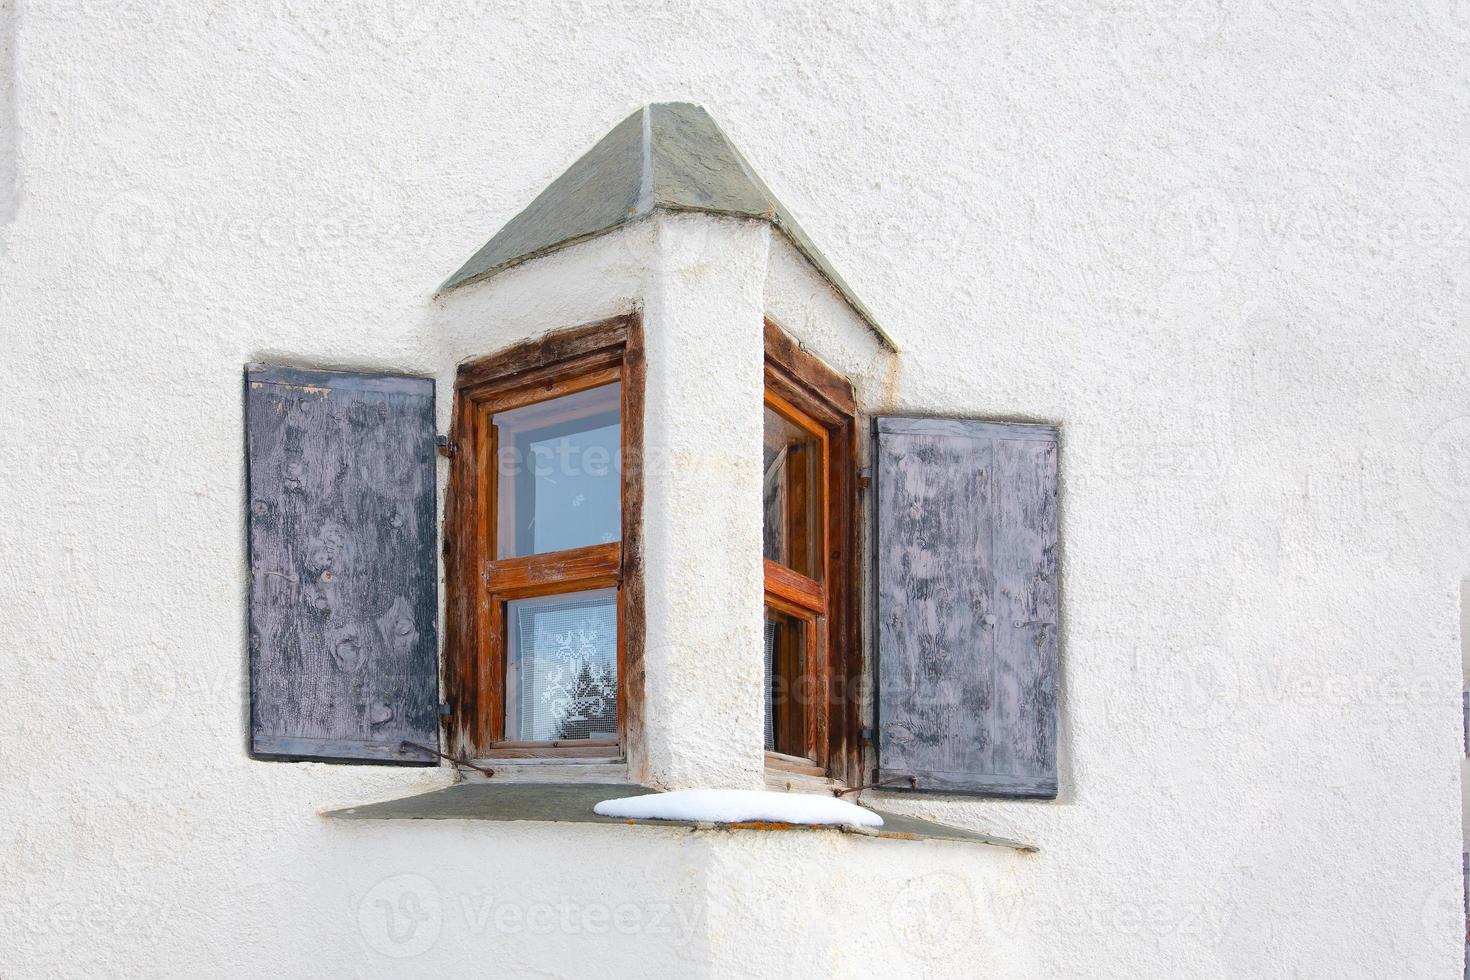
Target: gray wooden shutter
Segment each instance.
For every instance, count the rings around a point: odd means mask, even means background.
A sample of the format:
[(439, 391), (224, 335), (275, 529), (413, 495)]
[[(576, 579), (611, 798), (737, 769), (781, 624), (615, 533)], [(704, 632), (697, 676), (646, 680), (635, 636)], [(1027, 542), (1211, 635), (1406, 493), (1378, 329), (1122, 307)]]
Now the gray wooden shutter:
[(886, 417), (876, 419), (877, 745), (880, 781), (913, 776), (917, 790), (1051, 798), (1056, 796), (1056, 700), (1058, 629), (1058, 433), (1056, 427), (953, 420)]
[(253, 365), (246, 368), (246, 409), (250, 593), (251, 750), (262, 758), (433, 764), (436, 758), (403, 742), (438, 748), (438, 671), (434, 380)]

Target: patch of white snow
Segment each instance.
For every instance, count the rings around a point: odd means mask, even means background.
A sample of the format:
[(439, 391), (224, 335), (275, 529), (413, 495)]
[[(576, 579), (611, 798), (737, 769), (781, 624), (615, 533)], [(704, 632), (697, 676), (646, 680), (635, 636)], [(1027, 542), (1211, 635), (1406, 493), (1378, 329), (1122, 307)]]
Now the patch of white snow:
[(700, 789), (659, 793), (602, 801), (593, 808), (595, 813), (605, 816), (632, 819), (653, 819), (724, 823), (750, 822), (755, 821), (811, 825), (842, 825), (868, 827), (882, 827), (883, 819), (871, 810), (830, 796), (766, 791)]

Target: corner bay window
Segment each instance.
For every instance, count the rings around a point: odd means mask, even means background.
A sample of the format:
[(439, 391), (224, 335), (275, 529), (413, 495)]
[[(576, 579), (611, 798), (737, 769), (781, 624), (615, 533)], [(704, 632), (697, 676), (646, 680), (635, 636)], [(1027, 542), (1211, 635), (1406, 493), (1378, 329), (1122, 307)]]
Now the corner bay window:
[[(458, 366), (448, 441), (437, 438), (444, 396), (430, 377), (259, 364), (245, 366), (251, 757), (436, 766), (446, 757), (626, 762), (625, 775), (656, 783), (743, 772), (763, 755), (770, 770), (917, 791), (1048, 799), (1057, 796), (1061, 640), (1059, 426), (989, 420), (916, 415), (872, 417), (869, 477), (859, 478), (857, 413), (852, 386), (770, 321), (764, 324), (764, 396), (708, 378), (709, 356), (739, 350), (730, 378), (746, 379), (759, 352), (715, 323), (683, 320), (695, 306), (674, 302), (654, 364), (660, 447), (672, 455), (643, 472), (644, 347), (638, 313), (540, 336)], [(884, 359), (898, 350), (794, 225), (705, 112), (672, 103), (641, 109), (575, 165), (443, 284), (444, 293), (647, 215), (648, 210), (598, 207), (599, 189), (627, 187), (673, 153), (688, 179), (660, 180), (657, 208), (767, 220), (781, 230), (835, 290), (846, 311), (810, 304), (811, 332), (871, 364), (874, 350), (848, 329), (865, 320)], [(642, 507), (645, 478), (660, 507), (660, 581), (684, 593), (658, 609), (657, 634), (645, 638)], [(870, 511), (872, 640), (865, 669), (859, 625), (859, 483)], [(660, 645), (659, 708), (700, 732), (644, 725), (644, 639)], [(719, 473), (753, 474), (758, 451), (765, 479), (734, 503)], [(657, 297), (683, 273), (654, 260), (641, 291)], [(459, 323), (516, 295), (510, 286), (450, 317)], [(762, 582), (756, 585), (753, 527), (758, 507), (764, 524)], [(444, 521), (437, 512), (441, 460), (451, 457)], [(727, 293), (702, 275), (686, 285), (709, 299)], [(588, 294), (580, 282), (565, 297), (543, 296), (553, 309)], [(688, 753), (734, 748), (734, 759), (690, 760)], [(746, 434), (763, 410), (764, 447)], [(711, 270), (717, 276), (748, 276), (753, 266)], [(709, 423), (725, 411), (739, 416), (733, 426)], [(753, 725), (758, 702), (764, 705), (764, 734)], [(713, 587), (735, 578), (737, 595)], [(716, 403), (692, 411), (707, 391)]]
[[(642, 352), (637, 319), (621, 319), (547, 337), (463, 366), (458, 375), (445, 552), (448, 599), (445, 686), (450, 708), (449, 751), (485, 758), (617, 759), (640, 737), (642, 674), (642, 574), (640, 557)], [(861, 767), (855, 692), (860, 663), (856, 623), (856, 425), (850, 385), (767, 323), (764, 410), (764, 692), (765, 720), (764, 746), (768, 769), (853, 780)]]

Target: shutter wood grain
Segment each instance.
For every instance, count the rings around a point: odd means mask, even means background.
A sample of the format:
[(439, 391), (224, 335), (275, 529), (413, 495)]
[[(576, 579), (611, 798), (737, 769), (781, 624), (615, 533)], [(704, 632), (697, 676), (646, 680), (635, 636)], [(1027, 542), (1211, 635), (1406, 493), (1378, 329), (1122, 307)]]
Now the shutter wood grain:
[(875, 455), (878, 780), (914, 777), (917, 790), (1049, 798), (1056, 795), (1056, 703), (1058, 598), (1057, 435), (1056, 427), (940, 419), (878, 418)]
[(248, 365), (245, 373), (250, 595), (251, 748), (257, 758), (329, 760), (402, 764), (438, 764), (431, 754), (401, 747), (405, 740), (438, 748), (437, 565), (434, 394), (433, 379)]

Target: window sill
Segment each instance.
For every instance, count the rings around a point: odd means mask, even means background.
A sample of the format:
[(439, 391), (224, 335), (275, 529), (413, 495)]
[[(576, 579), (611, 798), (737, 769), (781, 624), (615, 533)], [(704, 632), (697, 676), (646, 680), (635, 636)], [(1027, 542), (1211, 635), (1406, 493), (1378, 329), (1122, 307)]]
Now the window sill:
[(494, 781), (470, 781), (400, 799), (327, 811), (322, 816), (344, 820), (464, 820), (562, 822), (688, 829), (692, 831), (828, 831), (893, 840), (939, 840), (1000, 846), (1024, 852), (1037, 851), (1034, 845), (877, 810), (885, 821), (881, 828), (863, 828), (757, 822), (720, 824), (689, 821), (639, 820), (604, 817), (593, 813), (593, 805), (606, 799), (647, 794), (655, 790), (627, 783), (502, 782), (498, 774)]

